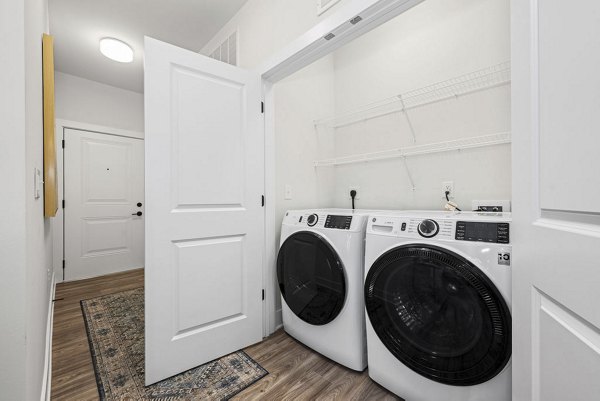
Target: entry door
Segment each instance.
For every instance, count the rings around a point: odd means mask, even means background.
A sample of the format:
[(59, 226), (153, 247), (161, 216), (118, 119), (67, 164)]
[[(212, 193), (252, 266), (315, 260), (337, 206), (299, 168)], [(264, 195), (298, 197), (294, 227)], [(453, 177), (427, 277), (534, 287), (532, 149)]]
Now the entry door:
[(262, 274), (264, 239), (264, 218), (262, 199), (264, 185), (263, 122), (261, 111), (261, 80), (259, 75), (146, 37), (145, 44), (146, 185), (147, 216), (146, 225), (146, 343), (146, 383), (150, 384), (250, 345), (262, 339)]
[(592, 0), (580, 0), (567, 2), (544, 0), (513, 0), (511, 9), (513, 52), (512, 63), (513, 189), (514, 215), (513, 232), (513, 393), (515, 401), (582, 401), (597, 400), (600, 394), (600, 131), (600, 55), (599, 48), (600, 28), (600, 3)]
[(64, 250), (65, 259), (64, 280), (75, 280), (144, 267), (144, 147), (143, 140), (139, 139), (72, 129), (65, 129), (64, 170), (65, 227)]

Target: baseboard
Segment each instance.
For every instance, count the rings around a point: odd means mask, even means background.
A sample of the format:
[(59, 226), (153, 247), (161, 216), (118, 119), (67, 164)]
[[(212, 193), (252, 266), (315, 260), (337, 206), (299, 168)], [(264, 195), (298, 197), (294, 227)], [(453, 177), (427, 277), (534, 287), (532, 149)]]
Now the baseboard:
[(44, 365), (44, 371), (40, 401), (50, 401), (51, 393), (52, 360), (52, 345), (53, 323), (54, 301), (55, 297), (56, 283), (55, 273), (53, 273), (51, 282), (49, 304), (47, 321), (46, 340), (45, 358)]
[(280, 308), (275, 311), (275, 331), (283, 327), (282, 314), (282, 309)]

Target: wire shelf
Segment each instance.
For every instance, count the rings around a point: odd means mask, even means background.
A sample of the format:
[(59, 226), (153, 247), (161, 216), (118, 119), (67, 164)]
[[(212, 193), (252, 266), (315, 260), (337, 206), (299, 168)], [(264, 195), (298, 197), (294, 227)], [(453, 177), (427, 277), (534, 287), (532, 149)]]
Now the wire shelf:
[(407, 92), (370, 104), (358, 109), (340, 114), (336, 116), (314, 121), (315, 126), (327, 126), (333, 128), (337, 128), (345, 126), (390, 114), (404, 111), (449, 99), (500, 86), (509, 84), (511, 79), (510, 68), (510, 62), (508, 61), (493, 66), (421, 88)]
[(510, 131), (492, 134), (440, 142), (421, 145), (416, 145), (376, 152), (367, 153), (315, 161), (313, 166), (318, 167), (335, 166), (399, 158), (428, 154), (475, 148), (511, 143)]

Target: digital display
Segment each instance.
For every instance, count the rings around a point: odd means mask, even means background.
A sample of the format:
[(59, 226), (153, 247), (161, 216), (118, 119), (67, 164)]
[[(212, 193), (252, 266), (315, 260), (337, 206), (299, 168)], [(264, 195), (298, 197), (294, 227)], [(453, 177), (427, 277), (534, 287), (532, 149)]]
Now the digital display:
[(325, 228), (345, 229), (349, 231), (352, 219), (352, 216), (346, 216), (328, 215), (325, 224)]
[(496, 224), (484, 223), (473, 222), (466, 224), (465, 239), (473, 241), (493, 242), (497, 242), (497, 233)]
[(456, 239), (459, 240), (496, 243), (509, 243), (509, 223), (468, 222), (458, 221), (456, 227)]

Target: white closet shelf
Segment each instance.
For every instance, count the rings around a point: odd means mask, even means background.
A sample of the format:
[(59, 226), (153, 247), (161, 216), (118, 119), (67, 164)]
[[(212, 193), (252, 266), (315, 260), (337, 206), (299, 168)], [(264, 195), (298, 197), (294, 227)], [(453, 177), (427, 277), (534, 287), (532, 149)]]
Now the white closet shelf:
[(366, 153), (315, 161), (313, 166), (318, 167), (335, 166), (398, 158), (406, 158), (406, 157), (459, 150), (505, 144), (511, 142), (510, 132), (504, 132), (492, 134), (427, 144), (410, 146), (400, 148), (396, 148), (383, 151)]
[(508, 61), (496, 65), (418, 89), (403, 93), (362, 107), (339, 115), (314, 121), (315, 127), (322, 126), (337, 128), (394, 113), (401, 112), (441, 101), (500, 86), (510, 84), (510, 62)]

